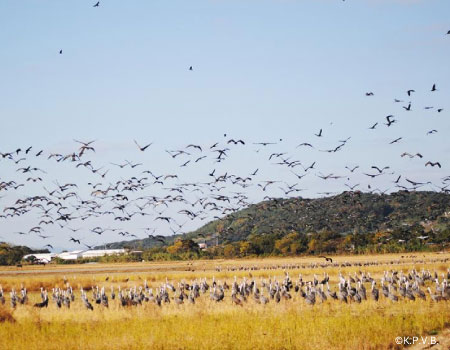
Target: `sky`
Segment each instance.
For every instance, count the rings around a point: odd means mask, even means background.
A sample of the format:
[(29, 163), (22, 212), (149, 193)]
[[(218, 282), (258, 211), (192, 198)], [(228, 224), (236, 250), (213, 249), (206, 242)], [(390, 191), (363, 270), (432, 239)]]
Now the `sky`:
[[(373, 187), (394, 191), (393, 180), (401, 174), (417, 181), (431, 181), (435, 184), (449, 174), (450, 92), (450, 39), (449, 2), (445, 0), (298, 0), (122, 1), (104, 0), (94, 9), (94, 1), (15, 1), (0, 1), (0, 153), (33, 146), (33, 150), (44, 149), (46, 153), (75, 151), (80, 146), (72, 140), (96, 140), (96, 153), (88, 156), (110, 173), (106, 183), (137, 173), (126, 169), (122, 171), (109, 163), (127, 160), (144, 163), (143, 167), (162, 174), (181, 172), (185, 181), (208, 181), (211, 170), (246, 175), (261, 168), (255, 182), (273, 179), (294, 183), (296, 179), (292, 172), (303, 172), (303, 168), (290, 169), (267, 161), (272, 152), (287, 152), (286, 158), (300, 161), (306, 166), (316, 161), (318, 165), (297, 186), (305, 190), (291, 195), (314, 197), (346, 190), (345, 184), (361, 184), (359, 189), (367, 189), (368, 178), (362, 172), (372, 172), (371, 165), (390, 166), (391, 175), (377, 178)], [(0, 209), (11, 205), (19, 198), (43, 193), (43, 186), (50, 187), (55, 179), (78, 182), (81, 192), (90, 193), (86, 183), (96, 176), (71, 166), (52, 163), (45, 158), (29, 160), (47, 171), (44, 183), (30, 184), (17, 191), (0, 191)], [(246, 147), (231, 149), (226, 163), (202, 162), (182, 169), (165, 151), (183, 148), (190, 143), (210, 145), (230, 138), (246, 140)], [(51, 226), (44, 231), (53, 237), (44, 240), (32, 234), (18, 235), (14, 233), (35, 226), (36, 214), (25, 218), (0, 220), (0, 240), (39, 247), (49, 243), (58, 248), (78, 248), (77, 244), (68, 241), (68, 233)], [(15, 163), (0, 158), (0, 182), (14, 179), (23, 182), (28, 175), (18, 173)], [(87, 225), (77, 236), (92, 244), (120, 240), (115, 232), (92, 237)], [(265, 195), (281, 196), (280, 191), (262, 192), (256, 187), (245, 189), (251, 203), (262, 200)], [(349, 175), (346, 166), (361, 166), (350, 178), (323, 181), (317, 174)], [(332, 154), (318, 151), (336, 147), (347, 137), (352, 137), (341, 151)], [(144, 237), (137, 228), (149, 225), (143, 219), (129, 225), (128, 230)], [(143, 154), (137, 150), (134, 139), (143, 144), (154, 142)], [(150, 219), (159, 233), (170, 234), (166, 226)], [(400, 157), (403, 152), (424, 154), (424, 159)], [(388, 128), (384, 117), (393, 114), (398, 123)], [(302, 142), (314, 143), (315, 151), (295, 147)], [(441, 162), (442, 168), (423, 166), (427, 160)], [(270, 148), (253, 144), (261, 141), (278, 143)], [(186, 229), (195, 229), (206, 222), (187, 223)], [(410, 101), (413, 108), (409, 113), (403, 109)], [(116, 223), (99, 221), (99, 225), (108, 226)], [(425, 135), (431, 129), (439, 130), (434, 135)], [(415, 90), (411, 97), (405, 94), (410, 88)], [(322, 128), (323, 138), (314, 136)], [(376, 130), (367, 129), (378, 121)], [(390, 145), (391, 141), (400, 137), (400, 142)], [(433, 83), (439, 91), (430, 92)], [(422, 189), (436, 190), (432, 185)], [(404, 102), (395, 103), (394, 97)]]

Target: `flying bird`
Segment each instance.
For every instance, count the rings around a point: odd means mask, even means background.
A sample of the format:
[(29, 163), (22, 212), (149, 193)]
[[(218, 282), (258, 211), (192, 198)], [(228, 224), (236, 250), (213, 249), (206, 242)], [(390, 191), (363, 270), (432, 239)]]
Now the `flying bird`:
[(360, 167), (358, 165), (353, 168), (350, 168), (347, 166), (344, 167), (347, 169), (352, 173), (358, 168)]
[(308, 143), (302, 143), (300, 144), (295, 148), (297, 148), (302, 146), (306, 146), (309, 147), (314, 148), (312, 144)]
[(322, 130), (321, 128), (318, 134), (314, 134), (315, 136), (320, 137), (322, 136)]
[(97, 3), (92, 6), (94, 7), (99, 7), (100, 3), (100, 1), (97, 2)]
[(73, 241), (75, 243), (81, 244), (80, 240), (76, 239), (72, 237), (71, 237), (69, 241)]
[(437, 167), (441, 168), (441, 164), (438, 162), (433, 162), (429, 161), (424, 165), (427, 166), (429, 165), (433, 167), (435, 166), (439, 166)]
[(333, 262), (332, 258), (331, 258), (324, 256), (319, 256), (320, 258), (324, 258), (328, 263), (328, 261), (332, 263)]
[(136, 140), (134, 140), (135, 143), (142, 152), (146, 150), (147, 148), (153, 144), (154, 143), (147, 144), (146, 146), (142, 147), (138, 144)]
[(376, 169), (380, 174), (385, 170), (389, 169), (391, 167), (387, 166), (386, 166), (381, 169), (379, 167), (375, 166), (371, 166), (372, 169)]
[(398, 138), (390, 142), (389, 144), (393, 144), (398, 142), (403, 138), (401, 137)]

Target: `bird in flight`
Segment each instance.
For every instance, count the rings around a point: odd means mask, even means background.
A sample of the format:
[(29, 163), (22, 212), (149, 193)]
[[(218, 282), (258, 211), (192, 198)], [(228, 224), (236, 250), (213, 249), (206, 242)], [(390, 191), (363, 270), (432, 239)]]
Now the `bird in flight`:
[(395, 117), (393, 115), (389, 115), (385, 117), (387, 118), (386, 119), (388, 123), (384, 125), (387, 125), (388, 127), (397, 121), (394, 119), (391, 120), (391, 118)]
[(97, 2), (97, 3), (92, 6), (94, 7), (99, 7), (100, 3), (100, 1)]
[(407, 91), (408, 96), (411, 96), (411, 93), (416, 91), (412, 89), (411, 89)]
[(193, 66), (190, 66), (189, 69), (189, 71), (193, 71)]
[(403, 108), (407, 111), (411, 111), (411, 103), (409, 103), (407, 107), (403, 106)]
[(297, 148), (303, 146), (307, 146), (313, 148), (314, 148), (312, 144), (308, 143), (302, 143), (300, 144), (295, 148)]
[(370, 127), (368, 128), (374, 130), (378, 124), (378, 122), (376, 123)]
[(389, 144), (393, 144), (398, 142), (403, 138), (401, 137), (398, 138), (390, 142)]
[(322, 130), (321, 128), (318, 134), (315, 134), (315, 136), (320, 137), (322, 136)]
[(364, 95), (369, 96), (374, 96), (374, 93), (372, 92), (366, 92), (366, 94)]
[(277, 143), (271, 142), (257, 142), (259, 143), (254, 143), (252, 144), (265, 146), (269, 145), (273, 145)]
[(429, 161), (424, 165), (427, 166), (429, 165), (433, 167), (435, 166), (439, 166), (437, 167), (441, 168), (441, 164), (438, 162), (433, 162)]
[(142, 152), (146, 150), (147, 148), (153, 144), (154, 143), (151, 143), (143, 147), (142, 147), (138, 144), (136, 140), (134, 140), (135, 143)]
[(320, 258), (324, 258), (328, 263), (328, 261), (332, 263), (333, 262), (332, 258), (331, 258), (324, 256), (319, 256)]
[(62, 48), (59, 52), (59, 54), (62, 54), (63, 52)]
[(353, 173), (357, 168), (359, 168), (358, 164), (357, 166), (356, 166), (353, 168), (351, 168), (347, 166), (345, 168), (349, 170), (349, 171)]
[(80, 240), (76, 239), (72, 237), (71, 237), (69, 241), (73, 241), (75, 243), (81, 244)]
[(436, 83), (435, 85), (434, 83), (431, 90), (432, 92), (437, 91), (436, 87)]
[(391, 167), (387, 166), (386, 166), (380, 169), (379, 167), (375, 166), (371, 166), (371, 168), (376, 169), (380, 174), (385, 170), (389, 169)]

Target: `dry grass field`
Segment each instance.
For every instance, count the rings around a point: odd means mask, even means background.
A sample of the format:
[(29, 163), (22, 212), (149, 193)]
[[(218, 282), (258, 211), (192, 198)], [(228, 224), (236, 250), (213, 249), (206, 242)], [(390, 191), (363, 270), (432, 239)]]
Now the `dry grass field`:
[[(418, 336), (437, 336), (450, 326), (450, 300), (433, 301), (426, 290), (429, 285), (435, 291), (435, 281), (428, 281), (421, 288), (426, 294), (426, 301), (418, 298), (413, 301), (399, 296), (397, 303), (382, 296), (380, 280), (386, 270), (406, 274), (412, 270), (436, 272), (440, 281), (447, 276), (447, 270), (450, 266), (450, 254), (425, 254), (420, 253), (373, 256), (347, 256), (333, 257), (333, 264), (324, 264), (324, 258), (298, 258), (152, 263), (108, 265), (103, 264), (27, 267), (22, 269), (0, 268), (0, 281), (7, 301), (0, 308), (0, 349), (66, 349), (294, 349), (399, 349), (404, 347), (395, 343), (395, 337)], [(313, 281), (315, 274), (319, 281), (328, 273), (330, 289), (336, 292), (340, 273), (344, 276), (361, 276), (361, 272), (374, 278), (380, 291), (380, 298), (377, 302), (370, 297), (370, 283), (365, 283), (368, 298), (360, 303), (352, 301), (346, 303), (328, 298), (325, 302), (318, 298), (315, 305), (310, 305), (293, 287), (290, 291), (291, 299), (282, 298), (279, 303), (272, 299), (265, 305), (259, 303), (250, 295), (242, 305), (232, 303), (231, 290), (225, 290), (224, 301), (217, 302), (211, 299), (213, 276), (218, 286), (225, 282), (231, 287), (236, 276), (237, 281), (254, 281), (262, 289), (261, 284), (270, 280), (282, 282), (288, 274), (294, 285), (298, 282), (300, 273), (304, 282)], [(190, 283), (205, 278), (210, 288), (192, 303), (186, 301), (181, 304), (174, 302), (178, 292), (170, 292), (171, 302), (159, 306), (151, 301), (135, 306), (122, 306), (117, 298), (109, 301), (108, 308), (93, 302), (91, 287), (104, 287), (109, 297), (111, 285), (117, 294), (119, 286), (123, 290), (143, 286), (145, 279), (154, 293), (166, 280), (177, 288), (179, 282)], [(64, 306), (58, 308), (52, 297), (52, 287), (65, 289), (69, 285), (74, 289), (75, 299), (69, 309)], [(29, 301), (24, 305), (18, 304), (13, 310), (10, 305), (9, 293), (13, 287), (19, 292), (22, 286), (27, 288)], [(37, 308), (32, 305), (41, 301), (40, 287), (47, 289), (49, 294), (49, 308)], [(80, 295), (81, 286), (94, 306), (94, 311), (86, 309)]]

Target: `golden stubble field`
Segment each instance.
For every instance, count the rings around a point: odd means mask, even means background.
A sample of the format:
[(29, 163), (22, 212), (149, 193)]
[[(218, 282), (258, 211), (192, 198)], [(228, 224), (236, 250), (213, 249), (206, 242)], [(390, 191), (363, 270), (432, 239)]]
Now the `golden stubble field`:
[[(108, 295), (112, 285), (117, 294), (119, 286), (124, 290), (144, 285), (145, 279), (154, 292), (167, 280), (176, 287), (181, 282), (191, 283), (195, 280), (206, 278), (211, 287), (213, 276), (218, 285), (233, 283), (235, 276), (238, 282), (254, 280), (259, 287), (263, 281), (283, 281), (287, 272), (295, 285), (301, 273), (303, 282), (313, 280), (315, 274), (320, 281), (328, 273), (331, 290), (336, 291), (340, 273), (345, 277), (369, 273), (376, 281), (381, 294), (380, 279), (386, 271), (401, 271), (405, 274), (415, 268), (419, 273), (423, 269), (438, 273), (440, 282), (450, 266), (450, 253), (436, 254), (409, 253), (389, 255), (333, 257), (333, 265), (325, 265), (324, 260), (316, 257), (238, 260), (126, 264), (110, 265), (100, 264), (33, 267), (0, 269), (0, 283), (4, 289), (6, 301), (0, 310), (0, 349), (63, 349), (67, 350), (76, 349), (394, 349), (403, 347), (395, 343), (395, 337), (435, 335), (450, 327), (450, 301), (433, 302), (425, 289), (430, 286), (434, 292), (435, 283), (429, 280), (421, 289), (428, 294), (426, 300), (417, 299), (413, 301), (400, 297), (398, 303), (381, 296), (378, 302), (370, 297), (370, 283), (366, 283), (367, 299), (359, 303), (350, 301), (346, 303), (329, 298), (323, 303), (319, 298), (315, 305), (308, 305), (300, 294), (291, 289), (292, 299), (271, 300), (267, 305), (258, 304), (250, 295), (241, 307), (232, 303), (230, 290), (225, 290), (225, 300), (217, 302), (210, 299), (211, 288), (192, 304), (187, 301), (180, 305), (174, 302), (175, 293), (170, 292), (171, 302), (158, 307), (152, 300), (136, 306), (122, 307), (117, 299), (110, 300), (108, 309), (92, 301), (91, 287), (104, 287)], [(63, 306), (59, 309), (51, 296), (53, 287), (66, 288), (68, 283), (75, 291), (75, 300), (68, 309)], [(18, 292), (23, 285), (28, 289), (29, 303), (10, 309), (9, 292), (14, 287)], [(40, 286), (49, 291), (49, 308), (34, 308), (33, 304), (41, 301)], [(80, 297), (80, 287), (85, 289), (94, 307), (93, 311), (86, 309)]]

